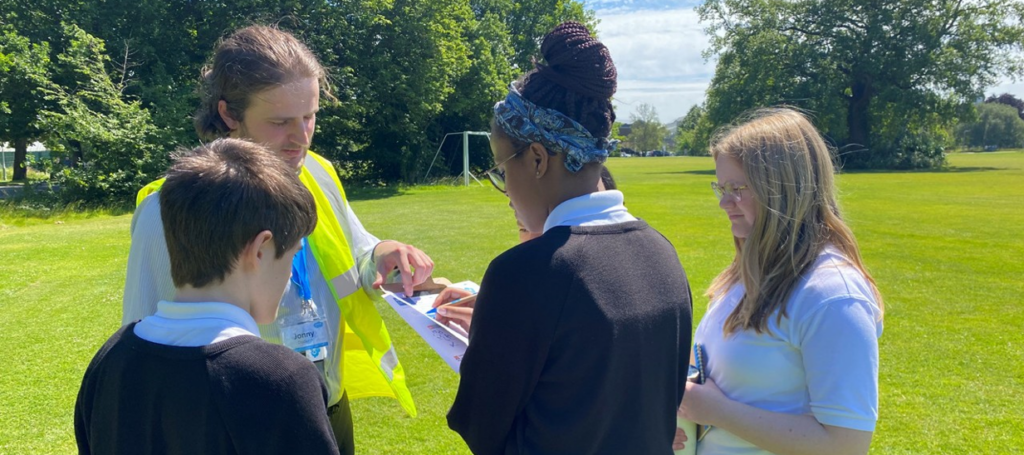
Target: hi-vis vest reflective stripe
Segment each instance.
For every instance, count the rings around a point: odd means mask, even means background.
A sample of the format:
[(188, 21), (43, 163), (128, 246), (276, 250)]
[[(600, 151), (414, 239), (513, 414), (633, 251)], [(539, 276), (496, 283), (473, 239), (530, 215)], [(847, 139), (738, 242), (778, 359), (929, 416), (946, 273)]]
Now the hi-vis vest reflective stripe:
[[(337, 342), (342, 348), (343, 362), (338, 374), (350, 399), (372, 396), (394, 397), (411, 417), (415, 417), (417, 412), (406, 383), (404, 370), (396, 355), (388, 332), (369, 294), (362, 288), (357, 267), (337, 214), (347, 217), (347, 201), (340, 181), (330, 162), (316, 154), (308, 152), (299, 178), (313, 196), (316, 203), (318, 221), (315, 229), (308, 239), (313, 254), (336, 299), (342, 318)], [(165, 180), (161, 179), (144, 187), (137, 195), (137, 204), (151, 194), (159, 190)]]

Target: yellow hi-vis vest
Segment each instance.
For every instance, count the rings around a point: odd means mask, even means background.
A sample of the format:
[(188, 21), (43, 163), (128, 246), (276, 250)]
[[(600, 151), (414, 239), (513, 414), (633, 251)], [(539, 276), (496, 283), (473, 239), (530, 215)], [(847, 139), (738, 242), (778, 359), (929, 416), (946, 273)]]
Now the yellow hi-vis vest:
[[(346, 213), (347, 200), (339, 178), (330, 162), (312, 152), (308, 152), (299, 178), (314, 197), (318, 219), (316, 227), (308, 239), (313, 255), (335, 298), (342, 316), (337, 344), (343, 358), (338, 376), (350, 399), (377, 396), (394, 397), (411, 417), (416, 417), (417, 411), (406, 383), (404, 370), (397, 357), (387, 329), (370, 296), (361, 285), (358, 268), (337, 215)], [(137, 195), (137, 204), (162, 186), (164, 178), (146, 185)]]

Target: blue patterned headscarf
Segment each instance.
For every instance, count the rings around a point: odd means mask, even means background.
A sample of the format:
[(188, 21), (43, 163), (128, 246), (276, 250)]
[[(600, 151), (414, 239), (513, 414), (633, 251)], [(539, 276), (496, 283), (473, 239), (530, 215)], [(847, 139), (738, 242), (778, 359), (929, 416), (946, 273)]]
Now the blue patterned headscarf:
[(558, 111), (538, 106), (523, 97), (513, 84), (510, 88), (507, 97), (494, 105), (495, 121), (510, 137), (525, 143), (539, 142), (551, 151), (565, 154), (565, 166), (571, 172), (577, 172), (588, 162), (604, 162), (614, 147), (606, 138), (594, 138), (586, 128), (571, 118)]

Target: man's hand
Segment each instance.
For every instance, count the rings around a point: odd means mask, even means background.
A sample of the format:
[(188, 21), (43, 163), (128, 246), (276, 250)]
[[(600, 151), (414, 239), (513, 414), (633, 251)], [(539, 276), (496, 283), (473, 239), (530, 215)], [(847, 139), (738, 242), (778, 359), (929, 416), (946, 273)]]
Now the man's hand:
[(385, 278), (393, 269), (398, 268), (406, 297), (412, 297), (414, 286), (424, 282), (431, 274), (434, 267), (433, 261), (422, 251), (410, 245), (395, 241), (381, 241), (374, 249), (374, 260), (377, 270), (377, 277), (371, 287), (378, 290), (384, 283)]

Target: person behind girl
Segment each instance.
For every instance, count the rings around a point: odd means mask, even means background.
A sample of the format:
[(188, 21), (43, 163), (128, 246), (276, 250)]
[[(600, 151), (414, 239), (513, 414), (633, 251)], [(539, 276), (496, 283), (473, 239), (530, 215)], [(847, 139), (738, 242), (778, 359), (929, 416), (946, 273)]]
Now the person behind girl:
[[(601, 170), (601, 179), (598, 187), (598, 191), (617, 190), (617, 186), (610, 172), (607, 167), (602, 165)], [(528, 231), (517, 216), (517, 224), (519, 239), (520, 243), (539, 237), (541, 233)]]
[(717, 180), (711, 186), (730, 221), (736, 253), (732, 262), (712, 283), (706, 294), (712, 301), (694, 336), (706, 351), (707, 381), (702, 385), (687, 382), (679, 416), (712, 427), (697, 447), (698, 454), (867, 454), (878, 413), (878, 339), (882, 331), (882, 300), (874, 281), (863, 264), (854, 235), (843, 220), (837, 203), (832, 158), (822, 137), (805, 116), (787, 107), (757, 110), (750, 120), (717, 136), (711, 146)]
[(559, 25), (543, 39), (541, 50), (545, 62), (516, 82), (505, 99), (495, 105), (490, 144), (497, 166), (487, 174), (497, 189), (507, 194), (519, 218), (530, 232), (544, 232), (540, 237), (518, 245), (492, 260), (482, 280), (457, 394), (448, 416), (449, 427), (461, 435), (473, 453), (671, 454), (677, 403), (683, 393), (690, 342), (691, 316), (689, 285), (673, 246), (659, 233), (627, 211), (620, 191), (598, 191), (602, 164), (609, 152), (608, 138), (614, 118), (610, 99), (616, 88), (616, 71), (606, 48), (581, 23), (569, 22)]

